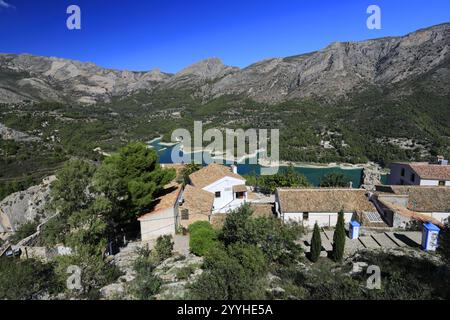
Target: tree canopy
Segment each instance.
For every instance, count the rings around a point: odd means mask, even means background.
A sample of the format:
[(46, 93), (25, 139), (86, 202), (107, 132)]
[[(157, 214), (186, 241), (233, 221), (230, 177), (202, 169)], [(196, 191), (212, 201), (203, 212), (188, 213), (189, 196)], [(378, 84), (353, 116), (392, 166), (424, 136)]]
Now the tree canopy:
[(286, 187), (306, 187), (310, 186), (310, 184), (305, 176), (297, 172), (293, 166), (289, 166), (287, 169), (281, 170), (277, 173), (273, 175), (260, 175), (262, 176), (251, 175), (247, 177), (247, 183), (255, 186), (265, 192), (274, 193), (277, 188)]
[(349, 187), (350, 181), (348, 177), (341, 173), (337, 173), (331, 172), (333, 173), (326, 174), (323, 178), (320, 183), (320, 187)]
[(129, 144), (121, 149), (110, 157), (106, 158), (94, 176), (94, 185), (98, 191), (106, 197), (112, 204), (114, 218), (118, 222), (128, 222), (133, 219), (144, 210), (149, 208), (152, 202), (163, 189), (163, 187), (175, 178), (175, 170), (171, 169), (167, 170), (162, 169), (158, 162), (156, 151), (148, 148), (144, 143), (135, 142)]

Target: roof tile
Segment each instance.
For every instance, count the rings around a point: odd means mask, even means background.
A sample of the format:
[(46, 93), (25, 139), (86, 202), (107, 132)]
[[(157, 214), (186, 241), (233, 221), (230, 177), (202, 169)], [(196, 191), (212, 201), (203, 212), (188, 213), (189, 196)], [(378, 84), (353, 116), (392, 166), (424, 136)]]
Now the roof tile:
[(231, 177), (245, 181), (243, 177), (238, 174), (233, 173), (229, 167), (222, 165), (213, 163), (200, 169), (200, 170), (193, 173), (189, 177), (192, 185), (199, 188), (203, 188), (227, 176)]
[(281, 188), (277, 190), (281, 209), (283, 213), (317, 212), (338, 212), (343, 209), (346, 212), (375, 212), (377, 211), (373, 204), (368, 199), (366, 195), (367, 190), (361, 189), (320, 188), (290, 189), (285, 189)]

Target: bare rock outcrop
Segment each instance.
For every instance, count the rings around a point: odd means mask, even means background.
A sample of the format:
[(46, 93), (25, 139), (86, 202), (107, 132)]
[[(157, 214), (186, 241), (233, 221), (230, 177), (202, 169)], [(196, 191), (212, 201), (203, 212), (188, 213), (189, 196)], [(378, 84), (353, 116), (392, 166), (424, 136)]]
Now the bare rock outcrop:
[(6, 127), (4, 124), (0, 123), (0, 139), (7, 140), (13, 140), (19, 142), (39, 141), (42, 140), (38, 137), (31, 136), (25, 133)]
[(15, 232), (19, 226), (27, 222), (33, 221), (37, 218), (42, 221), (54, 214), (53, 212), (47, 212), (44, 208), (50, 199), (50, 185), (56, 178), (55, 176), (51, 176), (44, 179), (40, 185), (33, 186), (26, 190), (12, 194), (7, 197), (0, 202), (0, 229), (5, 233)]
[(369, 191), (374, 191), (376, 185), (381, 185), (382, 173), (383, 175), (382, 169), (378, 164), (374, 163), (369, 163), (363, 168), (362, 179), (362, 183), (361, 188), (363, 188)]

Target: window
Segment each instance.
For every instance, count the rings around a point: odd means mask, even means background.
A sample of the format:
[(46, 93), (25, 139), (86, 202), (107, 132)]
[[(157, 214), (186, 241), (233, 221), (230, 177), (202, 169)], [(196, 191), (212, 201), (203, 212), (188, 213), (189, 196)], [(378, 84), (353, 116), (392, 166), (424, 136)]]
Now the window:
[(445, 181), (439, 181), (439, 186), (445, 186)]
[(221, 193), (222, 192), (218, 191), (216, 192), (215, 193), (215, 198), (220, 198), (221, 197)]
[(243, 192), (236, 192), (236, 199), (244, 199), (245, 197), (245, 193)]
[(401, 176), (405, 176), (405, 168), (402, 168), (401, 171)]
[(415, 176), (416, 178), (415, 174), (411, 174), (411, 181), (414, 182), (415, 182)]
[(181, 219), (184, 220), (189, 220), (189, 210), (187, 209), (182, 209), (181, 212)]
[(303, 215), (303, 220), (309, 220), (309, 212), (304, 212)]

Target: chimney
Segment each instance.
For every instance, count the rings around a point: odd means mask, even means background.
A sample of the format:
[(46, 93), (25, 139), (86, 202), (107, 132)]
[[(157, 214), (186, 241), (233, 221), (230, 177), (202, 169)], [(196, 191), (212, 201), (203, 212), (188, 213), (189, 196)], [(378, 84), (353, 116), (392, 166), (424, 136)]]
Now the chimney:
[(235, 165), (231, 165), (231, 169), (234, 174), (237, 174), (238, 172), (237, 166)]

